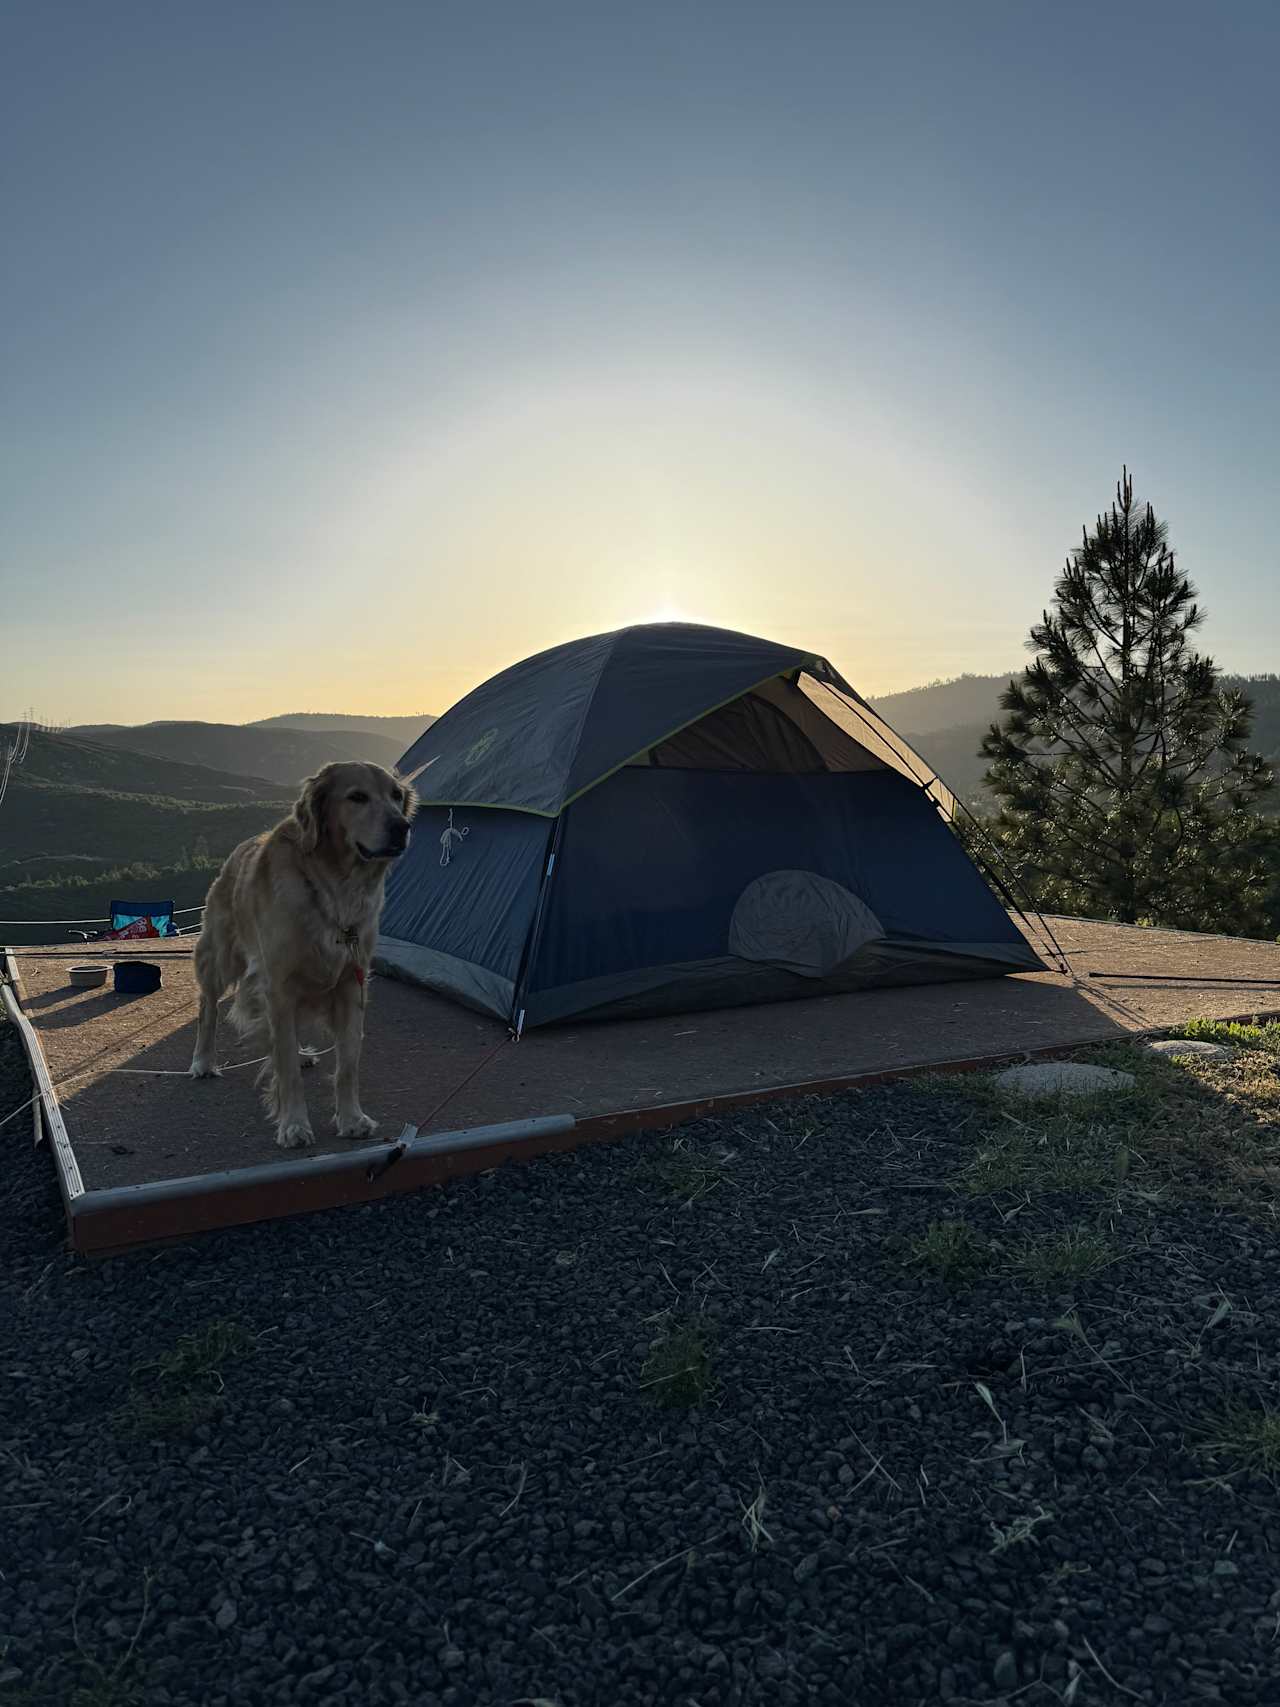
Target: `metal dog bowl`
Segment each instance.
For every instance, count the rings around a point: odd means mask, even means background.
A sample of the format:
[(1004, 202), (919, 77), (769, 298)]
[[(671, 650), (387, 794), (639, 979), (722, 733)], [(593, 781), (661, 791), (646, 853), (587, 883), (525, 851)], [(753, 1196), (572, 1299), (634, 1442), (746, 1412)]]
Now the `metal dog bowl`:
[(72, 965), (69, 970), (69, 981), (72, 986), (83, 988), (101, 987), (107, 982), (108, 968), (101, 964)]

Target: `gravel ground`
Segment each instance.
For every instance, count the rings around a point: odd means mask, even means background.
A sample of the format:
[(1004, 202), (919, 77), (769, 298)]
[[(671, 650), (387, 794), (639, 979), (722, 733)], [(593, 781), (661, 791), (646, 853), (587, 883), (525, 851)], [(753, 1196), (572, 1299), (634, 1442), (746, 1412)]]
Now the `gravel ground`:
[[(453, 1703), (631, 1704), (1035, 1702), (1280, 1703), (1280, 1523), (1268, 1463), (1280, 1465), (1276, 1399), (1280, 1237), (1270, 1209), (1155, 1179), (1097, 1115), (1077, 1123), (1111, 1171), (971, 1193), (956, 1183), (992, 1134), (1024, 1141), (1035, 1122), (956, 1082), (785, 1105), (500, 1171), (451, 1188), (88, 1265), (65, 1253), (50, 1166), (17, 1121), (5, 1130), (6, 1182), (0, 1224), (0, 1703)], [(24, 1082), (0, 1037), (0, 1105), (9, 1108)]]

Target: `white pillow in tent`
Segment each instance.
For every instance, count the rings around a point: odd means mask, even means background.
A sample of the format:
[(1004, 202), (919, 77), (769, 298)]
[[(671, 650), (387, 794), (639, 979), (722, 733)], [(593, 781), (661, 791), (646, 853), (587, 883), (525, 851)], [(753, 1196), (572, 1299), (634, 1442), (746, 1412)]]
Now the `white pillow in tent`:
[(861, 948), (886, 936), (882, 924), (867, 905), (839, 883), (807, 870), (781, 870), (765, 874), (748, 885), (739, 897), (730, 920), (728, 950), (739, 958), (776, 966), (806, 977), (823, 978), (849, 961)]

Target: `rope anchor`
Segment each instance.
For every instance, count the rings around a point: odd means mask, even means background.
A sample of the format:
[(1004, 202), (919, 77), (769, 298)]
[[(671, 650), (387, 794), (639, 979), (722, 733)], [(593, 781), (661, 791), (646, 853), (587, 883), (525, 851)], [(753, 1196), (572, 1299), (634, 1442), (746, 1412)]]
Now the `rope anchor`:
[(458, 829), (454, 828), (453, 821), (453, 808), (449, 808), (448, 821), (440, 836), (441, 854), (439, 863), (443, 868), (451, 863), (453, 840), (460, 842), (469, 834), (469, 826)]

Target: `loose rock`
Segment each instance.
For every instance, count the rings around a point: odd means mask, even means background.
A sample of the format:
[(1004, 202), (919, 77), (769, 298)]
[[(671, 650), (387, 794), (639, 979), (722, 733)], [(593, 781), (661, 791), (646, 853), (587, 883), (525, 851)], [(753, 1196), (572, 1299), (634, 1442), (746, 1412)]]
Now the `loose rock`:
[(1237, 1052), (1233, 1048), (1204, 1040), (1186, 1039), (1168, 1039), (1149, 1042), (1147, 1047), (1150, 1052), (1168, 1058), (1189, 1058), (1207, 1062), (1222, 1062), (1232, 1060)]
[(1108, 1092), (1120, 1093), (1132, 1089), (1136, 1081), (1134, 1075), (1126, 1071), (1074, 1062), (1048, 1062), (1018, 1065), (1007, 1069), (996, 1075), (994, 1082), (998, 1089), (1008, 1094), (1026, 1098), (1057, 1096), (1090, 1095)]

